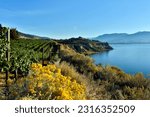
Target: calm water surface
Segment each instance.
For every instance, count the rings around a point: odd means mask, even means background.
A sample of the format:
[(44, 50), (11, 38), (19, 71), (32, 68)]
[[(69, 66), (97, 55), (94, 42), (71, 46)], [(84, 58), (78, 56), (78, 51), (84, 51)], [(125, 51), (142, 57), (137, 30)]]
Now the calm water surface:
[(110, 65), (119, 67), (127, 73), (134, 74), (138, 72), (142, 72), (147, 78), (150, 73), (150, 44), (112, 44), (111, 46), (115, 49), (107, 52), (104, 52), (92, 55), (93, 60), (94, 59), (96, 64)]

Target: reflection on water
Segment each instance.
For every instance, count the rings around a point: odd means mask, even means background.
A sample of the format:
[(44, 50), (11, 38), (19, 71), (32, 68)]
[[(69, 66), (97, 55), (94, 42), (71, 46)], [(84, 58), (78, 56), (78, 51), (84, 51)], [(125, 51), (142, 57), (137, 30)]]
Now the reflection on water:
[(150, 75), (150, 44), (112, 44), (114, 45), (110, 45), (115, 49), (113, 50), (104, 52), (92, 55), (91, 57), (94, 59), (96, 64), (110, 65), (119, 67), (120, 68), (126, 72), (132, 74), (134, 74), (138, 72), (142, 72), (146, 77), (149, 73)]

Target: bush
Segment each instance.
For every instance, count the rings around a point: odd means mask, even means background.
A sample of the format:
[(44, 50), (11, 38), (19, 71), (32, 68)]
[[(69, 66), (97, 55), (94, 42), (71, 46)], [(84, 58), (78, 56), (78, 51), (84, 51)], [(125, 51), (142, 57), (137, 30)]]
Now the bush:
[(145, 78), (144, 78), (143, 74), (139, 73), (138, 73), (134, 75), (127, 74), (125, 73), (121, 70), (115, 67), (109, 66), (104, 66), (106, 67), (98, 66), (103, 68), (99, 72), (99, 77), (100, 83), (99, 87), (101, 87), (103, 86), (110, 95), (111, 96), (110, 99), (120, 99), (118, 100), (123, 99), (150, 99), (150, 80)]
[(12, 28), (10, 31), (10, 35), (11, 39), (18, 39), (19, 37), (19, 33), (16, 29)]
[(53, 100), (51, 99), (60, 100), (79, 100), (86, 99), (86, 90), (84, 85), (82, 84), (77, 83), (76, 80), (68, 76), (67, 77), (61, 74), (61, 69), (58, 68), (54, 65), (50, 65), (42, 67), (42, 65), (40, 64), (32, 64), (32, 67), (30, 75), (28, 77), (20, 79), (10, 87), (10, 99), (26, 99), (23, 97), (32, 97), (33, 99), (46, 100)]
[(90, 73), (94, 74), (94, 73), (98, 71), (96, 65), (94, 63), (93, 59), (88, 56), (85, 56), (87, 55), (77, 53), (70, 49), (70, 48), (67, 47), (64, 49), (65, 48), (61, 49), (61, 55), (60, 55), (61, 57), (61, 61), (65, 61), (69, 63), (75, 67), (79, 73), (81, 73), (87, 75)]
[(62, 76), (63, 75), (67, 77), (71, 77), (73, 79), (71, 80), (76, 80), (77, 82), (81, 84), (81, 83), (85, 83), (86, 81), (86, 76), (83, 75), (77, 72), (74, 66), (70, 65), (69, 63), (63, 62), (57, 65), (57, 67), (61, 69)]

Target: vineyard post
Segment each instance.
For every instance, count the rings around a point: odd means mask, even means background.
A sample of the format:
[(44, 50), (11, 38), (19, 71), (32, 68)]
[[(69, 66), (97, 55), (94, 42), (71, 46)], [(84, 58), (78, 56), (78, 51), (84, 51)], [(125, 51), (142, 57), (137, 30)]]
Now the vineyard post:
[[(7, 34), (6, 39), (7, 37), (7, 43), (8, 41), (7, 45), (6, 58), (9, 63), (10, 59), (10, 29), (8, 28)], [(9, 76), (9, 70), (6, 70), (6, 96), (9, 90), (8, 87), (8, 83), (7, 83)]]
[(60, 56), (60, 45), (58, 45), (58, 52), (57, 50), (58, 54), (58, 59)]
[[(51, 59), (51, 51), (49, 51), (49, 62)], [(51, 44), (50, 42), (49, 47), (51, 50)]]
[(42, 64), (44, 67), (44, 46), (42, 49)]

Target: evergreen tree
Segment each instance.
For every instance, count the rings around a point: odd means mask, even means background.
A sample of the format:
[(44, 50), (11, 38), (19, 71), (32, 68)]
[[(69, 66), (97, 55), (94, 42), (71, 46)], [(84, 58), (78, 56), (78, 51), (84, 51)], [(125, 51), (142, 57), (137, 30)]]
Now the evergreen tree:
[(13, 27), (10, 31), (10, 35), (11, 39), (18, 39), (19, 38), (19, 34), (17, 30), (14, 28)]
[(3, 30), (1, 23), (0, 25), (0, 38), (2, 35), (2, 28)]

